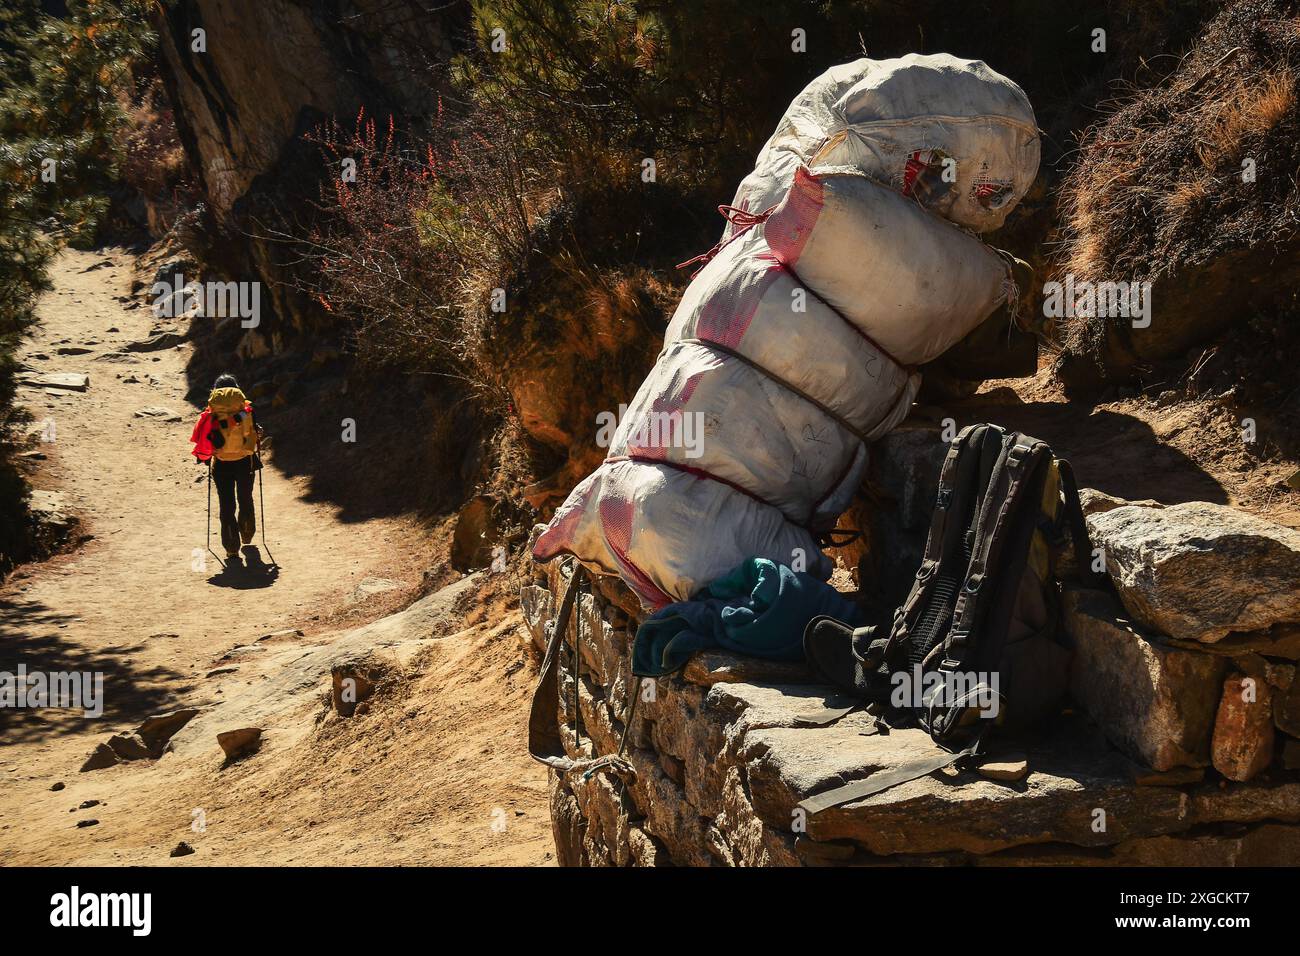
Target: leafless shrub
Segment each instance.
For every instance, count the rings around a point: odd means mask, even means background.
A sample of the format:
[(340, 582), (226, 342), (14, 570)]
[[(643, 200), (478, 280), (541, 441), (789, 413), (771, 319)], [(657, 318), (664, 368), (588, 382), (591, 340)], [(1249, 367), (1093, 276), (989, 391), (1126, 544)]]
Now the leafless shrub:
[(376, 366), (392, 366), (459, 379), (479, 390), (500, 391), (499, 375), (484, 363), (478, 344), (491, 312), (490, 289), (505, 287), (525, 266), (532, 243), (532, 222), (549, 199), (536, 171), (524, 162), (508, 125), (476, 112), (475, 125), (496, 126), (492, 140), (465, 122), (450, 122), (441, 111), (432, 127), (422, 136), (403, 135), (390, 117), (385, 126), (361, 112), (348, 128), (333, 120), (306, 137), (318, 146), (331, 174), (322, 187), (315, 217), (304, 235), (293, 237), (303, 254), (300, 286), (328, 313), (345, 322), (360, 358)]

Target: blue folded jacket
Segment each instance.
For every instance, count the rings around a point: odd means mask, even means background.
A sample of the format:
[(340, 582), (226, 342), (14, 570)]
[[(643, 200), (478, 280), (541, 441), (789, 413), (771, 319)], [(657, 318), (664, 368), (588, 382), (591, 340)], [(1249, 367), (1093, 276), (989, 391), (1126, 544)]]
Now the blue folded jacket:
[(796, 572), (765, 558), (750, 558), (687, 601), (668, 605), (649, 617), (639, 628), (633, 644), (633, 674), (644, 677), (659, 677), (680, 669), (696, 651), (718, 647), (739, 653), (775, 660), (794, 661), (803, 659), (803, 633), (808, 622), (817, 615), (827, 614), (855, 627), (865, 623), (857, 606), (828, 584), (805, 572)]

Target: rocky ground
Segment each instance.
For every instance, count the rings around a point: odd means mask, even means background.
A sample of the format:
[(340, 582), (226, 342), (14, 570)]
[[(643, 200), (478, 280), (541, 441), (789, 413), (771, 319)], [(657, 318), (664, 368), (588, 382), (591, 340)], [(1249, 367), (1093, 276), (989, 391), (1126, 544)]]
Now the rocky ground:
[[(40, 709), (0, 710), (0, 862), (57, 864), (422, 863), (544, 863), (550, 855), (543, 780), (528, 768), (519, 718), (530, 678), (520, 655), (519, 619), (503, 579), (465, 578), (437, 567), (434, 580), (457, 583), (376, 629), (358, 628), (417, 598), (439, 548), (420, 522), (402, 516), (349, 521), (303, 477), (290, 479), (276, 469), (273, 450), (265, 480), (268, 540), (278, 571), (258, 547), (247, 570), (227, 571), (203, 547), (206, 476), (187, 453), (196, 409), (185, 400), (191, 349), (185, 320), (156, 319), (145, 300), (132, 295), (133, 258), (122, 251), (68, 252), (60, 259), (34, 334), (24, 345), (24, 401), (47, 436), (28, 458), (50, 533), (66, 539), (73, 549), (45, 563), (20, 569), (0, 590), (0, 671), (101, 671), (105, 680), (103, 717)], [(373, 695), (345, 718), (330, 693), (335, 669), (348, 667)], [(217, 736), (242, 729), (261, 738), (229, 758)], [(183, 841), (193, 854), (168, 856)]]

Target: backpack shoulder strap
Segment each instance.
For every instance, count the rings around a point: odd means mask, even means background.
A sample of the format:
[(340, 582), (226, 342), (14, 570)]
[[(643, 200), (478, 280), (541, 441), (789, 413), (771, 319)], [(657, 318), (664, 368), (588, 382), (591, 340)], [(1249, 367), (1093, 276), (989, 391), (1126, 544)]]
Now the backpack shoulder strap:
[(916, 573), (916, 579), (903, 605), (896, 610), (892, 629), (884, 653), (885, 658), (895, 663), (928, 605), (936, 601), (946, 601), (951, 595), (938, 593), (943, 581), (964, 575), (964, 568), (953, 568), (953, 562), (961, 560), (962, 540), (965, 530), (963, 516), (978, 503), (980, 459), (985, 442), (1001, 434), (995, 425), (979, 424), (965, 427), (952, 442), (941, 470), (938, 490), (922, 562)]
[(967, 747), (957, 752), (941, 751), (933, 755), (903, 764), (891, 769), (879, 769), (864, 779), (833, 788), (802, 800), (797, 806), (812, 817), (826, 810), (863, 799), (893, 787), (919, 778), (978, 754), (981, 741), (977, 736)]
[(1109, 586), (1109, 577), (1103, 572), (1093, 571), (1091, 565), (1093, 555), (1089, 532), (1083, 512), (1076, 479), (1071, 463), (1067, 459), (1057, 458), (1056, 463), (1061, 479), (1061, 487), (1064, 504), (1064, 515), (1068, 524), (1077, 567), (1080, 578), (1095, 587), (1104, 588)]
[[(971, 560), (963, 587), (955, 606), (949, 643), (956, 648), (963, 647), (981, 620), (987, 599), (984, 585), (991, 568), (998, 568), (1006, 538), (1006, 530), (1027, 498), (1025, 492), (1032, 485), (1039, 466), (1050, 454), (1050, 448), (1036, 439), (1016, 432), (1008, 436), (1002, 453), (995, 463), (976, 528)], [(1037, 500), (1029, 502), (1037, 508)]]

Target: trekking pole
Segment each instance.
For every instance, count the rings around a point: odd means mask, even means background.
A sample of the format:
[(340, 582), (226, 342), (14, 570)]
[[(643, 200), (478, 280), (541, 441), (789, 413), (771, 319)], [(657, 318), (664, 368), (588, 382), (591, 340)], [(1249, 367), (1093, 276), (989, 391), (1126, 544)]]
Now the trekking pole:
[(226, 566), (224, 561), (210, 548), (210, 535), (211, 501), (212, 480), (211, 469), (212, 471), (211, 458), (206, 461), (207, 467), (207, 520), (205, 538), (205, 544), (206, 550), (214, 556), (219, 562), (223, 570)]
[(263, 474), (265, 465), (264, 461), (258, 471), (259, 506), (261, 522), (261, 532), (264, 549), (270, 559), (270, 566), (274, 568), (278, 568), (278, 564), (271, 553), (266, 541), (266, 512), (264, 504), (263, 479)]

